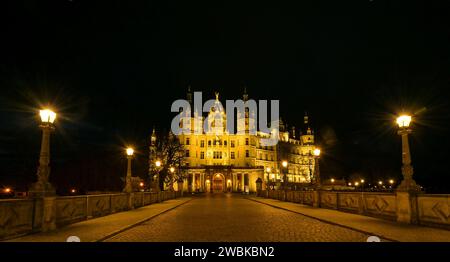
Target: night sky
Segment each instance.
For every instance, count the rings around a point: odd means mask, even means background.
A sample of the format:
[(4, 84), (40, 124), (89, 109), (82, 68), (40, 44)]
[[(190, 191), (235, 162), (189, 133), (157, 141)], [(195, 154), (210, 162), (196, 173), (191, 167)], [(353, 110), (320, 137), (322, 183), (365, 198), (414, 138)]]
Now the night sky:
[(59, 113), (52, 141), (52, 180), (62, 193), (72, 186), (85, 190), (118, 190), (121, 185), (120, 179), (125, 173), (124, 144), (133, 144), (139, 149), (134, 168), (136, 174), (145, 177), (148, 139), (153, 127), (167, 130), (174, 114), (170, 112), (171, 102), (184, 97), (189, 84), (194, 91), (204, 91), (204, 101), (218, 91), (222, 99), (240, 99), (245, 85), (251, 99), (280, 99), (281, 117), (290, 125), (301, 127), (304, 111), (308, 112), (324, 154), (321, 164), (322, 176), (339, 178), (400, 179), (401, 154), (400, 139), (396, 132), (395, 115), (403, 110), (416, 114), (410, 141), (416, 180), (430, 192), (450, 192), (449, 152), (450, 92), (449, 87), (450, 7), (448, 1), (299, 1), (294, 5), (278, 1), (247, 5), (243, 1), (201, 4), (190, 1), (18, 1), (0, 2), (1, 35), (0, 77), (0, 186), (12, 185), (18, 189), (34, 180), (40, 145), (37, 111), (42, 105), (51, 104)]

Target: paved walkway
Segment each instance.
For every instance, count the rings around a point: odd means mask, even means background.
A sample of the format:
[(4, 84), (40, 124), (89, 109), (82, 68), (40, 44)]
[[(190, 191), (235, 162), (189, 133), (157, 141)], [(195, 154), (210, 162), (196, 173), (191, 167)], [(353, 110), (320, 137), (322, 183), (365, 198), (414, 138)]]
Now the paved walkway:
[(206, 194), (198, 196), (167, 201), (125, 212), (118, 213), (69, 225), (54, 231), (34, 234), (10, 240), (14, 242), (65, 242), (69, 236), (78, 236), (82, 242), (100, 241), (129, 242), (145, 241), (150, 242), (179, 242), (188, 241), (197, 242), (201, 241), (228, 242), (347, 242), (351, 241), (366, 242), (369, 236), (378, 236), (383, 241), (450, 241), (450, 231), (441, 229), (401, 224), (380, 219), (332, 210), (315, 208), (298, 204), (235, 194)]
[(99, 241), (130, 228), (140, 223), (142, 223), (157, 216), (173, 209), (188, 202), (191, 198), (181, 198), (179, 199), (169, 200), (139, 208), (129, 211), (117, 213), (84, 221), (66, 226), (53, 231), (33, 234), (9, 240), (8, 242), (66, 242), (67, 238), (71, 236), (76, 236), (80, 238), (81, 242), (86, 242)]
[(404, 242), (450, 242), (450, 232), (449, 230), (404, 224), (355, 214), (347, 213), (335, 210), (312, 207), (295, 203), (285, 202), (277, 200), (254, 197), (250, 197), (248, 199), (261, 203), (293, 212), (318, 219), (325, 222), (368, 233), (368, 234), (387, 239)]
[(112, 237), (105, 241), (124, 242), (145, 242), (195, 242), (199, 241), (210, 242), (319, 242), (329, 241), (346, 242), (351, 241), (366, 242), (369, 235), (355, 230), (326, 223), (298, 214), (252, 201), (241, 195), (235, 194), (222, 194), (209, 194), (199, 197), (195, 197), (188, 203)]

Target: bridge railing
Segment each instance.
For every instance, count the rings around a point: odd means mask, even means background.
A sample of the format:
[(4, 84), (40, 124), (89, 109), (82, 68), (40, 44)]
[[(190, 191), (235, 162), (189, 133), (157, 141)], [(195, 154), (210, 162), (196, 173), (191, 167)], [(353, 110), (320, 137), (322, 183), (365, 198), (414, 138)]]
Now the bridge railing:
[(308, 191), (258, 190), (257, 196), (312, 206), (320, 208), (326, 208), (380, 218), (395, 221), (439, 227), (450, 229), (450, 195), (446, 194), (442, 195), (405, 192), (382, 193), (378, 192), (355, 192), (333, 191)]
[(70, 224), (89, 219), (129, 210), (175, 198), (181, 197), (182, 193), (178, 191), (163, 191), (158, 193), (144, 192), (90, 195), (36, 198), (32, 199), (4, 199), (0, 200), (0, 240), (36, 232), (46, 231)]

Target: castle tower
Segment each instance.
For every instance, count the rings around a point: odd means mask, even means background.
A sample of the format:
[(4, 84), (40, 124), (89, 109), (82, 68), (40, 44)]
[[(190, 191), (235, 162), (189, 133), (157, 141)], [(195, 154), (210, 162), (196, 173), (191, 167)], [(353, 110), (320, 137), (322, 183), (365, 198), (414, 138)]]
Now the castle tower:
[(305, 145), (313, 145), (314, 143), (314, 135), (312, 130), (309, 124), (309, 118), (306, 112), (305, 113), (303, 127), (301, 131), (300, 139), (302, 144)]
[(191, 106), (192, 108), (192, 102), (193, 104), (192, 96), (191, 87), (192, 86), (188, 85), (188, 89), (186, 95), (186, 99), (189, 103)]
[(152, 172), (152, 167), (157, 158), (157, 151), (156, 144), (157, 140), (155, 128), (153, 128), (152, 134), (150, 137), (149, 156), (149, 174), (153, 173)]

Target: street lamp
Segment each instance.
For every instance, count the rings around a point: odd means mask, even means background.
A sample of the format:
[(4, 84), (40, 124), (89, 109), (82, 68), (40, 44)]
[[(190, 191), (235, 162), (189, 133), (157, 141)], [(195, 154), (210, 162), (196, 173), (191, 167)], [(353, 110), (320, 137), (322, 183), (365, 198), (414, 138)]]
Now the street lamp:
[(130, 147), (129, 146), (126, 150), (127, 160), (127, 172), (125, 182), (125, 186), (123, 190), (123, 192), (130, 193), (132, 192), (131, 175), (132, 177), (131, 165), (131, 161), (134, 153), (134, 149)]
[(400, 115), (396, 121), (399, 127), (398, 133), (402, 139), (402, 170), (403, 180), (397, 188), (398, 191), (421, 191), (420, 185), (417, 185), (413, 178), (413, 168), (411, 164), (411, 158), (409, 145), (408, 136), (412, 131), (409, 126), (412, 121), (412, 117), (409, 115)]
[(321, 152), (322, 151), (318, 148), (315, 148), (313, 151), (314, 158), (315, 162), (314, 169), (315, 176), (314, 174), (316, 187), (317, 188), (319, 189), (321, 186), (320, 172), (319, 165), (319, 159)]
[(332, 182), (330, 183), (334, 183), (335, 181), (335, 179), (333, 177), (330, 181)]
[(40, 127), (42, 130), (42, 137), (40, 155), (39, 162), (39, 166), (37, 172), (37, 182), (32, 185), (29, 191), (31, 196), (49, 196), (57, 194), (54, 188), (49, 182), (50, 169), (49, 165), (50, 161), (50, 134), (55, 128), (53, 123), (56, 119), (56, 113), (49, 109), (41, 109), (39, 113), (41, 121)]

